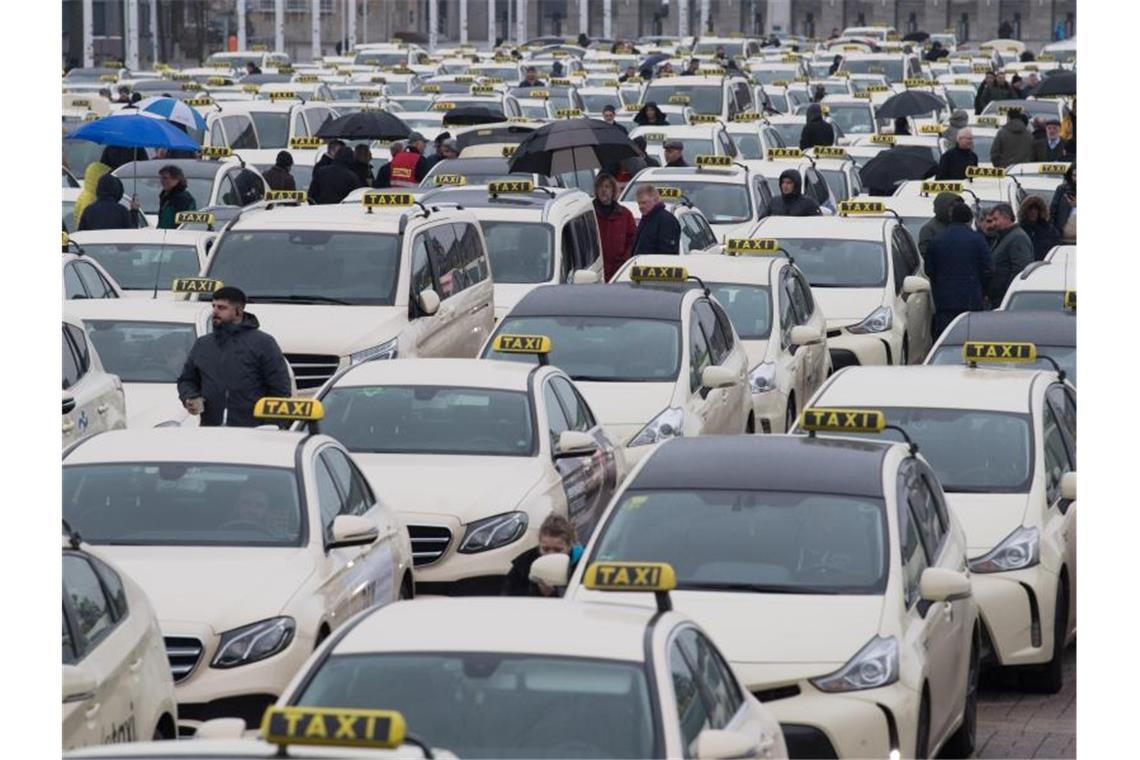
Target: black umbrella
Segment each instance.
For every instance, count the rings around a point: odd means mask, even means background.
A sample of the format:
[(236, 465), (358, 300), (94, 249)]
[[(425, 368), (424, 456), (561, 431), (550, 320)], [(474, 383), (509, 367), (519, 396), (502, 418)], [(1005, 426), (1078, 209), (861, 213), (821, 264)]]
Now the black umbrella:
[(509, 167), (511, 172), (537, 173), (550, 176), (560, 173), (596, 168), (604, 169), (618, 165), (624, 159), (640, 154), (622, 127), (596, 119), (584, 118), (573, 118), (555, 121), (539, 128), (526, 137), (517, 147), (511, 159)]
[(891, 195), (895, 192), (897, 183), (904, 180), (920, 179), (927, 175), (936, 165), (928, 148), (924, 146), (896, 146), (881, 152), (869, 160), (860, 170), (860, 177), (864, 186), (871, 195)]
[(412, 132), (402, 120), (390, 113), (383, 111), (360, 111), (330, 120), (324, 122), (317, 131), (316, 137), (328, 139), (336, 138), (350, 140), (398, 140), (407, 138)]
[(446, 112), (442, 122), (446, 125), (463, 126), (494, 123), (508, 121), (506, 116), (500, 109), (477, 105), (463, 105)]
[(876, 109), (876, 118), (880, 119), (906, 117), (924, 114), (946, 108), (946, 102), (941, 98), (929, 92), (916, 89), (909, 89), (887, 99), (881, 106)]
[(924, 42), (930, 37), (929, 33), (922, 31), (916, 31), (903, 36), (902, 41)]
[(1034, 93), (1036, 97), (1076, 95), (1076, 73), (1071, 71), (1062, 71), (1051, 75), (1042, 82)]

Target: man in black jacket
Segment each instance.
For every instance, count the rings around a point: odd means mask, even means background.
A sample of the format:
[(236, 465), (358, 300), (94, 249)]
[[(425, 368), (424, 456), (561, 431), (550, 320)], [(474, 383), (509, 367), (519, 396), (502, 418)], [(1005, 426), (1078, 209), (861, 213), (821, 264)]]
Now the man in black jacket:
[(652, 254), (680, 254), (680, 224), (671, 212), (666, 209), (657, 190), (652, 184), (639, 185), (636, 191), (636, 198), (641, 215), (633, 248), (633, 255)]
[(314, 171), (308, 193), (309, 200), (316, 204), (338, 204), (354, 190), (362, 185), (354, 168), (355, 161), (353, 151), (343, 146), (337, 152), (331, 164), (319, 168)]
[(177, 383), (179, 398), (190, 414), (201, 415), (200, 426), (251, 427), (260, 423), (253, 417), (254, 404), (263, 396), (289, 397), (292, 389), (287, 363), (276, 341), (268, 334), (260, 331), (258, 320), (253, 314), (245, 312), (246, 298), (244, 293), (236, 287), (226, 286), (214, 291), (212, 305), (213, 333), (198, 338), (189, 353)]
[(96, 187), (96, 201), (88, 205), (83, 211), (78, 224), (78, 231), (110, 229), (129, 229), (137, 227), (137, 211), (131, 211), (121, 203), (124, 192), (123, 186), (119, 178), (111, 174), (104, 174), (99, 180)]
[(781, 194), (772, 200), (770, 216), (806, 216), (817, 215), (821, 213), (818, 203), (813, 199), (802, 194), (802, 177), (797, 169), (787, 169), (780, 174), (779, 183)]
[(263, 173), (266, 184), (273, 190), (286, 190), (291, 191), (296, 189), (295, 180), (290, 171), (293, 164), (292, 156), (288, 151), (282, 150), (277, 155), (274, 165)]
[(835, 144), (835, 135), (833, 127), (823, 119), (822, 108), (818, 103), (811, 103), (806, 110), (806, 123), (801, 132), (799, 147), (803, 150), (817, 146), (830, 146)]
[(961, 180), (965, 179), (966, 168), (970, 166), (978, 166), (978, 157), (973, 151), (973, 137), (972, 130), (967, 127), (958, 131), (957, 136), (957, 144), (941, 156), (935, 176), (937, 180)]
[(664, 155), (666, 161), (665, 166), (670, 167), (686, 167), (689, 165), (685, 162), (683, 153), (684, 145), (682, 141), (677, 139), (670, 139), (665, 141), (663, 145)]

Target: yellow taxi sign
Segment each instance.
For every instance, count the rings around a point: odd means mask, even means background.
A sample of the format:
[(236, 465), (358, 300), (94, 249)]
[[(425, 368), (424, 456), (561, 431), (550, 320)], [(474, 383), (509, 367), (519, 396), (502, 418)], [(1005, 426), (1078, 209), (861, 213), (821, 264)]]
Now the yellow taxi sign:
[(633, 266), (630, 270), (630, 279), (634, 282), (683, 282), (689, 277), (686, 267), (676, 266)]
[(387, 84), (387, 77), (380, 75), (375, 75), (370, 77), (369, 82), (375, 84)]
[(414, 204), (415, 199), (413, 193), (377, 192), (368, 192), (363, 194), (362, 199), (362, 206), (367, 209), (386, 207), (409, 207)]
[(562, 108), (555, 111), (556, 118), (576, 118), (582, 116), (582, 110), (578, 108)]
[(100, 118), (98, 114), (94, 113), (88, 113), (83, 116), (83, 121), (88, 122), (97, 120)]
[(786, 87), (790, 84), (788, 80), (773, 80), (770, 84), (770, 86), (777, 87)]
[(871, 84), (866, 87), (864, 91), (871, 93), (877, 93), (888, 92), (892, 90), (888, 85), (878, 84)]
[(213, 100), (209, 97), (196, 97), (198, 98), (193, 98), (182, 101), (187, 105), (193, 107), (205, 107), (213, 104)]
[(556, 86), (567, 86), (565, 87), (573, 86), (573, 82), (567, 78), (552, 78), (550, 81), (551, 85)]
[(289, 143), (290, 149), (312, 149), (319, 148), (322, 144), (322, 139), (314, 136), (300, 136), (290, 138)]
[(742, 112), (735, 115), (733, 119), (734, 122), (755, 122), (761, 120), (762, 116), (759, 112)]
[(602, 84), (603, 87), (613, 87), (615, 88), (620, 86), (620, 82), (616, 79), (608, 79), (610, 80), (605, 80)]
[(672, 105), (688, 105), (691, 101), (691, 95), (681, 93), (671, 94), (667, 102)]
[(928, 79), (920, 78), (907, 78), (903, 80), (905, 88), (918, 87), (929, 87), (933, 86), (934, 82)]
[(303, 190), (271, 190), (266, 192), (264, 200), (268, 202), (295, 202), (301, 204), (307, 203), (307, 192)]
[(587, 567), (583, 580), (584, 587), (591, 590), (608, 591), (666, 592), (676, 588), (676, 577), (674, 569), (668, 563), (650, 562), (607, 562), (593, 562)]
[(880, 410), (849, 408), (814, 408), (808, 407), (801, 412), (800, 427), (805, 431), (814, 432), (880, 433), (886, 427), (885, 414)]
[(271, 101), (291, 99), (299, 99), (295, 91), (275, 91), (268, 94)]
[(841, 146), (816, 146), (814, 149), (814, 155), (818, 158), (845, 158), (848, 154), (846, 148)]
[(262, 397), (256, 402), (253, 412), (254, 417), (260, 419), (290, 420), (301, 421), (317, 421), (324, 417), (322, 401), (312, 399), (274, 397)]
[(467, 184), (467, 179), (464, 175), (450, 174), (438, 174), (433, 177), (433, 182), (435, 186), (461, 186)]
[(673, 186), (663, 187), (657, 187), (658, 194), (662, 199), (675, 200), (682, 198), (682, 190), (678, 187), (671, 187)]
[(980, 126), (998, 126), (999, 120), (997, 116), (980, 115), (976, 117), (975, 123)]
[(1023, 109), (1019, 106), (1000, 105), (997, 110), (999, 114), (1020, 113)]
[(962, 355), (965, 362), (971, 364), (990, 362), (1005, 363), (1031, 363), (1037, 360), (1036, 344), (1029, 342), (966, 341), (962, 347)]
[(767, 160), (784, 159), (790, 159), (801, 158), (803, 154), (801, 149), (797, 148), (768, 148), (766, 156)]
[(729, 167), (733, 166), (733, 161), (731, 157), (726, 155), (711, 155), (704, 154), (696, 156), (696, 164), (697, 168), (712, 167)]
[(371, 99), (380, 97), (382, 93), (379, 89), (361, 89), (358, 93), (358, 97), (363, 100), (366, 99)]
[(62, 246), (64, 249), (68, 248), (70, 244), (70, 240), (69, 235), (65, 229), (62, 233)]
[(226, 158), (232, 156), (232, 149), (227, 146), (205, 146), (200, 149), (201, 156), (204, 158)]
[(260, 89), (260, 85), (254, 84), (244, 84), (241, 88), (243, 92), (257, 94)]
[(971, 81), (967, 78), (963, 77), (957, 77), (953, 80), (952, 84), (957, 85), (971, 85)]
[(548, 99), (550, 98), (550, 94), (549, 90), (541, 89), (535, 89), (531, 88), (526, 90), (527, 91), (520, 96), (527, 98), (533, 98)]
[(432, 104), (431, 109), (433, 111), (448, 111), (452, 110), (456, 107), (456, 103), (447, 101), (440, 101)]
[(927, 195), (945, 192), (956, 193), (961, 193), (964, 189), (964, 182), (958, 181), (923, 181), (920, 187), (920, 191), (922, 195)]
[(261, 734), (264, 741), (283, 747), (287, 745), (314, 745), (371, 748), (396, 748), (402, 744), (406, 735), (406, 721), (399, 712), (387, 710), (371, 710), (352, 708), (274, 707), (267, 708), (262, 720)]
[(231, 81), (226, 78), (218, 76), (207, 77), (207, 85), (212, 86), (225, 86)]
[(870, 143), (877, 144), (894, 145), (897, 141), (896, 136), (892, 134), (875, 134), (870, 137)]
[(530, 180), (505, 180), (503, 181), (496, 181), (488, 183), (488, 193), (493, 196), (503, 194), (527, 194), (533, 192), (534, 188), (534, 183)]
[(477, 84), (471, 86), (471, 93), (474, 95), (488, 95), (495, 94), (496, 90), (494, 86), (490, 84)]
[(1043, 53), (1037, 56), (1037, 61), (1051, 62), (1056, 60), (1054, 55), (1047, 53)]
[(181, 90), (186, 91), (199, 91), (203, 88), (198, 82), (194, 81), (184, 81), (181, 86)]
[(724, 250), (727, 255), (761, 254), (774, 253), (779, 251), (779, 241), (774, 238), (728, 238), (725, 242)]
[(639, 112), (643, 106), (637, 103), (628, 103), (623, 106), (623, 111), (628, 112)]
[(1063, 308), (1067, 310), (1076, 311), (1077, 306), (1076, 289), (1072, 290), (1068, 290), (1064, 291), (1063, 300)]
[(1006, 170), (1002, 167), (967, 166), (965, 172), (967, 178), (1001, 178), (1006, 176)]
[(441, 89), (440, 85), (436, 84), (425, 84), (421, 86), (421, 92), (426, 93), (440, 93)]
[(539, 335), (507, 334), (500, 334), (493, 340), (492, 349), (497, 352), (503, 353), (538, 354), (549, 354), (552, 349), (552, 343), (550, 337)]
[(512, 157), (516, 151), (517, 145), (506, 145), (501, 149), (501, 153), (503, 157), (508, 158)]
[(885, 203), (880, 201), (855, 201), (849, 200), (840, 202), (838, 206), (838, 211), (840, 216), (858, 215), (872, 215), (885, 213), (886, 209)]
[(88, 99), (71, 99), (71, 106), (74, 108), (90, 108), (92, 102)]
[(184, 211), (176, 213), (174, 221), (176, 225), (191, 223), (203, 223), (209, 226), (215, 225), (215, 217), (213, 213), (200, 211)]
[(223, 281), (204, 277), (182, 277), (172, 280), (171, 291), (175, 293), (212, 293), (223, 287)]
[(921, 124), (918, 130), (920, 134), (933, 134), (937, 135), (942, 133), (942, 126), (939, 124)]
[(691, 114), (689, 118), (689, 123), (694, 124), (715, 123), (719, 121), (719, 116), (715, 114), (697, 113), (695, 114)]
[(1039, 172), (1042, 174), (1065, 174), (1072, 165), (1069, 163), (1042, 163), (1039, 168)]
[(972, 67), (972, 72), (975, 74), (983, 74), (988, 73), (993, 70), (991, 64), (974, 64)]
[(475, 81), (475, 77), (470, 75), (456, 75), (453, 80), (454, 82), (461, 83), (471, 83)]

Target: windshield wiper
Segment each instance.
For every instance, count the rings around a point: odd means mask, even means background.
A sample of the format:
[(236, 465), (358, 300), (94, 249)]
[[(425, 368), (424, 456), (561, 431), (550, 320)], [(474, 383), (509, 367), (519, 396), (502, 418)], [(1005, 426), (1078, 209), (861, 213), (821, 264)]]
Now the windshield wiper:
[(255, 296), (247, 296), (247, 300), (252, 303), (262, 302), (316, 303), (342, 305), (352, 305), (351, 302), (340, 299), (318, 295), (257, 295)]
[(636, 380), (632, 380), (620, 378), (585, 375), (574, 375), (570, 376), (576, 381), (595, 382), (639, 382)]
[(783, 594), (837, 593), (831, 589), (805, 586), (801, 587), (733, 582), (694, 582), (677, 583), (676, 589), (681, 590), (737, 591), (747, 592)]

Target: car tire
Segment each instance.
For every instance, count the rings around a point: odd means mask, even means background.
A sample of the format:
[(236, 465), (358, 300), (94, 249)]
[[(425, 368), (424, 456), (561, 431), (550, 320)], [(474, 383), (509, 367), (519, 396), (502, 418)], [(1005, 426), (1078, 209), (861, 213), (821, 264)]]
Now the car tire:
[(962, 723), (945, 744), (941, 756), (951, 758), (969, 758), (973, 753), (976, 746), (978, 695), (978, 686), (980, 671), (980, 660), (978, 636), (976, 631), (972, 641), (967, 681), (967, 687), (964, 704)]
[(915, 748), (914, 757), (918, 760), (928, 757), (929, 753), (930, 715), (930, 710), (929, 699), (926, 685), (924, 684), (916, 731)]
[(1064, 683), (1063, 665), (1068, 613), (1068, 593), (1064, 575), (1058, 585), (1054, 619), (1054, 649), (1050, 661), (1040, 666), (1036, 666), (1024, 672), (1021, 681), (1023, 687), (1027, 690), (1039, 693), (1054, 694), (1060, 691)]

